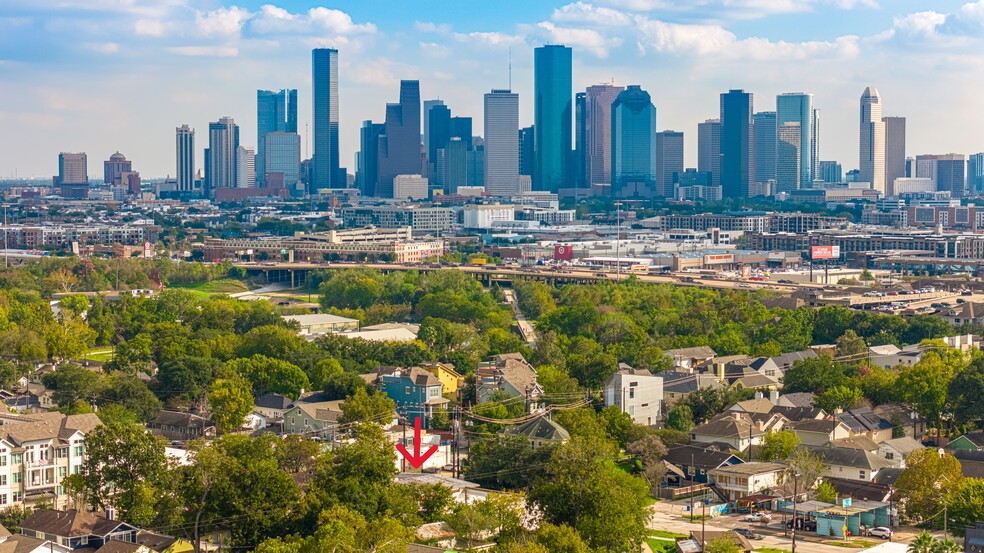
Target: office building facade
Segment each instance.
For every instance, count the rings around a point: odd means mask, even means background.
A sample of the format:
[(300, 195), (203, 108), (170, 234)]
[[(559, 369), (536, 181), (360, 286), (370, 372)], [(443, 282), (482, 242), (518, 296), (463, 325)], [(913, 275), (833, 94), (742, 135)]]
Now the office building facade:
[(532, 180), (534, 189), (554, 192), (567, 185), (567, 171), (571, 153), (573, 113), (572, 49), (561, 45), (545, 45), (534, 50), (534, 100), (535, 166)]
[(860, 98), (860, 130), (859, 169), (858, 182), (869, 182), (873, 190), (886, 194), (885, 160), (885, 124), (882, 120), (882, 100), (877, 90), (873, 87), (867, 87)]
[(819, 177), (823, 182), (830, 183), (838, 183), (843, 182), (843, 178), (842, 165), (835, 161), (819, 161)]
[(289, 132), (271, 132), (264, 135), (264, 158), (263, 165), (266, 169), (266, 174), (282, 174), (284, 184), (288, 187), (294, 189), (300, 178), (300, 137), (297, 133)]
[(637, 85), (630, 85), (618, 95), (611, 109), (612, 195), (617, 198), (652, 198), (657, 196), (656, 109), (652, 102), (649, 94)]
[[(432, 99), (422, 101), (423, 111), (423, 142), (425, 151), (427, 151), (429, 155), (432, 150), (430, 142), (430, 128), (431, 130), (430, 115), (431, 109), (436, 106), (445, 106), (444, 101), (439, 99)], [(431, 163), (434, 163), (435, 159), (432, 155), (429, 159)], [(434, 148), (435, 153), (437, 148)]]
[(439, 155), (443, 157), (443, 168), (444, 172), (442, 177), (443, 189), (448, 193), (456, 193), (459, 187), (467, 186), (467, 146), (465, 142), (458, 137), (452, 137), (447, 146)]
[(771, 180), (776, 180), (776, 164), (778, 131), (777, 124), (776, 112), (758, 112), (753, 115), (755, 163), (755, 181), (759, 183), (769, 182)]
[(534, 165), (535, 154), (534, 141), (534, 127), (530, 126), (519, 129), (519, 175), (532, 176)]
[(684, 133), (670, 130), (655, 133), (656, 165), (656, 193), (658, 197), (670, 198), (674, 197), (674, 179), (684, 172)]
[(965, 182), (966, 159), (964, 155), (960, 154), (947, 154), (937, 156), (936, 167), (936, 189), (939, 191), (949, 191), (951, 198), (961, 198), (966, 195)]
[(366, 119), (360, 130), (360, 149), (357, 164), (357, 185), (362, 195), (370, 197), (376, 196), (376, 186), (378, 179), (378, 145), (385, 128), (385, 124), (378, 124)]
[(397, 175), (420, 174), (422, 169), (421, 146), (421, 106), (418, 80), (402, 80), (400, 84), (399, 103), (386, 105), (386, 115), (384, 133), (379, 140), (376, 195), (382, 197), (393, 197), (393, 180)]
[(252, 188), (256, 187), (255, 169), (255, 154), (253, 149), (243, 146), (238, 146), (236, 154), (236, 188)]
[(87, 166), (87, 153), (73, 153), (61, 152), (58, 157), (58, 184), (62, 185), (71, 184), (83, 184), (88, 185)]
[(257, 182), (262, 183), (266, 174), (264, 149), (265, 145), (265, 136), (269, 133), (277, 132), (286, 133), (297, 133), (297, 89), (285, 89), (278, 92), (266, 90), (257, 90), (257, 143), (255, 172)]
[(573, 153), (573, 173), (571, 176), (575, 188), (585, 187), (588, 180), (586, 129), (587, 124), (586, 120), (587, 114), (587, 97), (586, 92), (579, 92), (575, 94), (575, 141)]
[(344, 188), (347, 183), (341, 178), (339, 166), (339, 108), (338, 85), (338, 50), (329, 48), (315, 48), (312, 53), (313, 117), (314, 145), (311, 176), (308, 185), (308, 192), (312, 192), (320, 188)]
[(885, 176), (886, 188), (889, 188), (895, 179), (906, 177), (906, 119), (902, 117), (883, 117), (885, 142)]
[(585, 127), (586, 163), (588, 184), (611, 184), (611, 143), (612, 139), (611, 130), (612, 105), (620, 93), (624, 91), (624, 87), (609, 85), (595, 85), (587, 88), (585, 94)]
[(132, 162), (126, 159), (124, 155), (117, 151), (109, 159), (104, 162), (104, 184), (119, 184), (123, 179), (123, 174), (132, 172)]
[(797, 92), (776, 95), (776, 120), (777, 130), (787, 123), (794, 123), (799, 126), (800, 144), (798, 148), (800, 163), (798, 188), (807, 188), (811, 187), (818, 168), (817, 149), (815, 144), (817, 132), (815, 127), (816, 115), (812, 94)]
[(720, 119), (711, 119), (698, 124), (698, 172), (711, 175), (711, 180), (710, 185), (715, 186), (720, 186), (720, 165), (721, 161), (720, 148), (721, 124)]
[(237, 171), (236, 157), (239, 146), (239, 128), (232, 117), (223, 117), (218, 121), (209, 124), (209, 147), (206, 151), (206, 171), (207, 189), (210, 195), (216, 188), (235, 187)]
[(777, 133), (776, 150), (776, 188), (774, 192), (789, 192), (801, 188), (802, 153), (801, 149), (803, 128), (796, 122), (788, 122), (779, 125)]
[(427, 127), (425, 131), (426, 149), (428, 153), (428, 159), (431, 164), (436, 164), (438, 150), (442, 149), (446, 147), (451, 137), (451, 111), (443, 102), (440, 104), (433, 104), (428, 111), (425, 107), (425, 120), (427, 123)]
[(195, 180), (195, 131), (187, 125), (183, 125), (180, 127), (176, 127), (176, 186), (177, 192), (185, 194), (190, 193), (194, 190)]
[(975, 153), (968, 156), (967, 168), (968, 194), (972, 196), (979, 196), (984, 194), (984, 153)]
[(484, 126), (485, 130), (484, 145), (484, 185), (488, 194), (497, 195), (510, 195), (519, 193), (519, 95), (508, 90), (494, 89), (484, 96)]
[(728, 198), (743, 198), (749, 196), (750, 186), (754, 178), (754, 151), (752, 118), (753, 108), (753, 95), (742, 90), (733, 90), (720, 95), (721, 129), (720, 145), (721, 159), (721, 182), (723, 197)]

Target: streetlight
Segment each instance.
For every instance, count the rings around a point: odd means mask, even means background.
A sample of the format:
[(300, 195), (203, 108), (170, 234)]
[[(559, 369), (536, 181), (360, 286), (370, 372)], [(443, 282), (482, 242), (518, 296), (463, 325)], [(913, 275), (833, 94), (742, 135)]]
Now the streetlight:
[(797, 521), (796, 506), (798, 491), (798, 478), (800, 474), (794, 471), (793, 475), (794, 483), (793, 506), (792, 536), (792, 553), (796, 553), (796, 529)]

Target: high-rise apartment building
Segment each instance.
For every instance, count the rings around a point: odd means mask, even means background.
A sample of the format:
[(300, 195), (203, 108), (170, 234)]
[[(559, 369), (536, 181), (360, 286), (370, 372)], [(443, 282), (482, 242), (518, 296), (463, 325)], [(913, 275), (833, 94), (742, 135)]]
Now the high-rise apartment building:
[(801, 159), (802, 153), (801, 148), (802, 144), (801, 135), (803, 131), (798, 122), (788, 122), (779, 125), (777, 133), (776, 152), (776, 188), (773, 192), (787, 192), (799, 189), (802, 183), (801, 176), (802, 166)]
[(885, 174), (886, 188), (890, 187), (896, 178), (902, 178), (906, 176), (906, 119), (902, 117), (883, 117), (885, 142)]
[(797, 188), (808, 188), (812, 185), (818, 165), (816, 157), (817, 151), (815, 144), (817, 135), (815, 125), (817, 114), (813, 104), (813, 94), (797, 92), (776, 95), (776, 120), (777, 130), (787, 123), (795, 123), (799, 125), (800, 145), (798, 149), (800, 162), (799, 176), (800, 180)]
[(183, 194), (191, 193), (194, 189), (195, 179), (195, 131), (186, 124), (176, 128), (176, 170), (177, 192)]
[(237, 167), (236, 159), (239, 146), (239, 128), (232, 117), (225, 117), (209, 124), (209, 147), (206, 151), (206, 175), (208, 195), (213, 195), (215, 188), (236, 187)]
[(338, 85), (338, 50), (329, 48), (316, 48), (312, 52), (313, 117), (314, 145), (311, 176), (308, 187), (309, 192), (322, 188), (343, 188), (347, 184), (339, 168), (339, 108)]
[(290, 133), (297, 133), (297, 89), (285, 89), (278, 92), (266, 90), (257, 90), (257, 144), (255, 174), (257, 183), (263, 183), (266, 172), (264, 151), (266, 134), (275, 132)]
[(656, 193), (658, 197), (671, 198), (674, 194), (674, 176), (684, 173), (684, 133), (670, 130), (655, 133), (656, 165)]
[(984, 153), (975, 153), (968, 156), (967, 168), (968, 194), (972, 196), (979, 196), (984, 194)]
[(886, 194), (885, 161), (885, 124), (882, 120), (882, 100), (877, 90), (869, 85), (864, 91), (860, 100), (860, 137), (858, 182), (870, 182), (872, 189)]
[(586, 89), (585, 106), (586, 110), (585, 121), (586, 164), (588, 184), (611, 184), (611, 128), (611, 117), (612, 105), (622, 91), (624, 87), (603, 84), (590, 86)]
[(485, 130), (484, 145), (484, 180), (486, 192), (493, 195), (511, 195), (519, 193), (519, 95), (508, 90), (494, 89), (484, 96), (484, 126)]
[(777, 124), (777, 112), (758, 112), (753, 115), (754, 148), (755, 154), (755, 182), (760, 183), (765, 183), (771, 180), (776, 180), (777, 139), (778, 135)]
[(535, 154), (534, 141), (534, 127), (530, 126), (519, 130), (519, 175), (532, 176), (534, 165)]
[(698, 172), (711, 175), (711, 186), (720, 186), (721, 151), (720, 149), (721, 123), (720, 119), (710, 119), (698, 124)]
[(123, 178), (124, 173), (132, 172), (132, 162), (126, 159), (124, 155), (117, 151), (110, 156), (109, 160), (104, 161), (104, 184), (120, 184)]
[(844, 182), (842, 168), (841, 164), (835, 161), (819, 161), (819, 177), (823, 182), (830, 183), (837, 183)]
[(402, 80), (400, 84), (400, 102), (395, 104), (391, 103), (386, 105), (386, 115), (384, 133), (379, 142), (376, 194), (380, 197), (393, 197), (393, 180), (397, 175), (420, 174), (422, 166), (421, 151), (421, 106), (418, 80)]
[(742, 90), (731, 90), (727, 93), (722, 93), (720, 97), (721, 127), (721, 177), (722, 193), (724, 198), (741, 198), (748, 197), (754, 174), (754, 153), (752, 116), (753, 110), (753, 95)]
[(652, 198), (657, 196), (656, 112), (649, 94), (637, 85), (630, 85), (618, 95), (611, 109), (611, 127), (612, 177), (611, 190), (614, 198)]
[(534, 102), (535, 166), (532, 180), (534, 189), (554, 192), (567, 185), (567, 171), (571, 155), (573, 111), (572, 94), (572, 49), (562, 45), (545, 45), (534, 50)]
[(385, 125), (366, 120), (360, 130), (360, 148), (357, 165), (357, 185), (362, 195), (372, 197), (376, 197), (376, 185), (378, 181), (378, 145), (381, 137), (385, 131)]
[[(263, 165), (267, 174), (279, 174), (283, 175), (284, 186), (294, 189), (300, 178), (300, 136), (294, 132), (271, 132), (264, 135), (264, 158)], [(259, 165), (259, 158), (256, 163)]]

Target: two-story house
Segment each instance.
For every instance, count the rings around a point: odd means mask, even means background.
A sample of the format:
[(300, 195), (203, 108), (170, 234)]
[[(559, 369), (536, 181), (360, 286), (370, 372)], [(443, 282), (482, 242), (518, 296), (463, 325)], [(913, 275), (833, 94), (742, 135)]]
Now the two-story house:
[(836, 415), (837, 418), (848, 426), (851, 432), (852, 436), (861, 435), (865, 435), (876, 443), (892, 439), (893, 435), (893, 426), (891, 422), (878, 415), (868, 408), (859, 408), (843, 412)]
[(869, 482), (873, 481), (881, 469), (897, 467), (897, 464), (865, 449), (855, 449), (839, 447), (826, 447), (802, 446), (797, 447), (805, 449), (818, 456), (823, 460), (824, 468), (822, 475), (831, 477)]
[(443, 387), (438, 377), (419, 367), (381, 367), (376, 368), (367, 379), (374, 384), (379, 391), (387, 394), (395, 403), (397, 412), (412, 424), (416, 417), (420, 417), (422, 426), (426, 427), (436, 408), (445, 408), (450, 401), (443, 397)]
[(479, 364), (476, 370), (476, 379), (478, 402), (482, 403), (490, 400), (494, 393), (499, 392), (511, 397), (521, 396), (527, 398), (533, 410), (543, 394), (543, 390), (536, 380), (536, 371), (525, 359), (520, 353), (507, 353), (493, 356), (490, 361)]
[(283, 432), (287, 434), (304, 434), (320, 437), (328, 437), (342, 413), (341, 408), (344, 400), (321, 401), (318, 396), (311, 396), (310, 400), (301, 399), (293, 403), (283, 416)]
[(747, 451), (751, 445), (761, 445), (766, 434), (773, 431), (781, 430), (786, 420), (782, 415), (769, 415), (765, 418), (754, 419), (747, 413), (732, 411), (727, 411), (712, 418), (706, 423), (697, 426), (691, 429), (690, 437), (692, 442), (707, 443), (719, 442), (726, 443), (733, 449), (739, 451)]
[(665, 350), (663, 354), (673, 360), (674, 368), (678, 370), (683, 370), (692, 372), (695, 367), (709, 361), (717, 356), (716, 352), (708, 346), (698, 346), (694, 347)]
[(604, 397), (606, 406), (617, 406), (621, 411), (630, 415), (635, 422), (642, 425), (651, 426), (661, 419), (662, 414), (661, 409), (663, 398), (663, 378), (653, 375), (649, 370), (636, 369), (624, 364), (620, 364), (619, 369), (605, 382)]
[(137, 544), (137, 536), (140, 529), (128, 523), (114, 519), (113, 515), (103, 516), (89, 512), (78, 511), (79, 510), (38, 510), (26, 518), (20, 525), (22, 534), (40, 539), (44, 539), (71, 549), (89, 548), (97, 550), (113, 541)]
[(789, 467), (778, 463), (751, 462), (719, 467), (708, 471), (708, 483), (730, 501), (735, 501), (740, 498), (768, 489), (775, 488), (783, 482), (783, 474)]
[(464, 385), (464, 377), (455, 371), (454, 367), (451, 363), (431, 362), (422, 362), (419, 366), (437, 377), (443, 388), (443, 393), (453, 397), (457, 395), (459, 388)]

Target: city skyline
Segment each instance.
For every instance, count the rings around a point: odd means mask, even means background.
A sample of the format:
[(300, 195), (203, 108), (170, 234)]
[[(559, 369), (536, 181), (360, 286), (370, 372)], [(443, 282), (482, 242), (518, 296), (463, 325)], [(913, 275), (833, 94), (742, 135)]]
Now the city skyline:
[[(838, 161), (848, 170), (857, 167), (857, 96), (867, 86), (876, 86), (885, 99), (884, 115), (907, 117), (909, 153), (974, 153), (982, 149), (973, 136), (984, 115), (972, 108), (981, 61), (972, 56), (984, 26), (984, 2), (918, 2), (826, 1), (778, 2), (768, 9), (755, 2), (698, 2), (609, 0), (592, 4), (554, 2), (512, 10), (483, 6), (425, 11), (419, 4), (397, 5), (383, 11), (351, 2), (290, 4), (290, 10), (258, 3), (188, 5), (184, 2), (59, 2), (59, 10), (13, 0), (0, 24), (7, 31), (0, 41), (0, 95), (6, 99), (4, 151), (11, 153), (0, 167), (0, 176), (50, 178), (56, 171), (57, 152), (86, 151), (92, 159), (104, 159), (118, 149), (140, 167), (145, 179), (174, 174), (173, 150), (173, 129), (186, 123), (204, 137), (208, 123), (229, 115), (245, 129), (256, 129), (256, 90), (298, 89), (298, 123), (303, 157), (310, 157), (313, 147), (311, 48), (325, 46), (339, 49), (339, 164), (353, 174), (363, 120), (383, 121), (385, 108), (400, 80), (420, 80), (421, 98), (441, 98), (459, 114), (476, 120), (475, 134), (481, 135), (483, 93), (509, 85), (508, 55), (511, 49), (512, 89), (519, 94), (520, 127), (533, 122), (533, 47), (559, 42), (573, 49), (573, 92), (598, 83), (637, 84), (650, 91), (661, 116), (659, 130), (672, 128), (696, 139), (697, 123), (717, 116), (718, 94), (737, 87), (757, 95), (756, 111), (773, 111), (775, 95), (798, 90), (811, 94), (824, 116), (820, 159)], [(685, 166), (696, 167), (696, 140), (686, 139)], [(98, 30), (103, 22), (131, 32), (113, 33), (111, 43)], [(101, 86), (76, 86), (98, 72)], [(917, 76), (899, 68), (916, 65), (926, 69)], [(668, 87), (659, 83), (682, 81), (688, 87)], [(201, 148), (194, 165), (204, 167)], [(948, 103), (929, 101), (946, 95)]]

